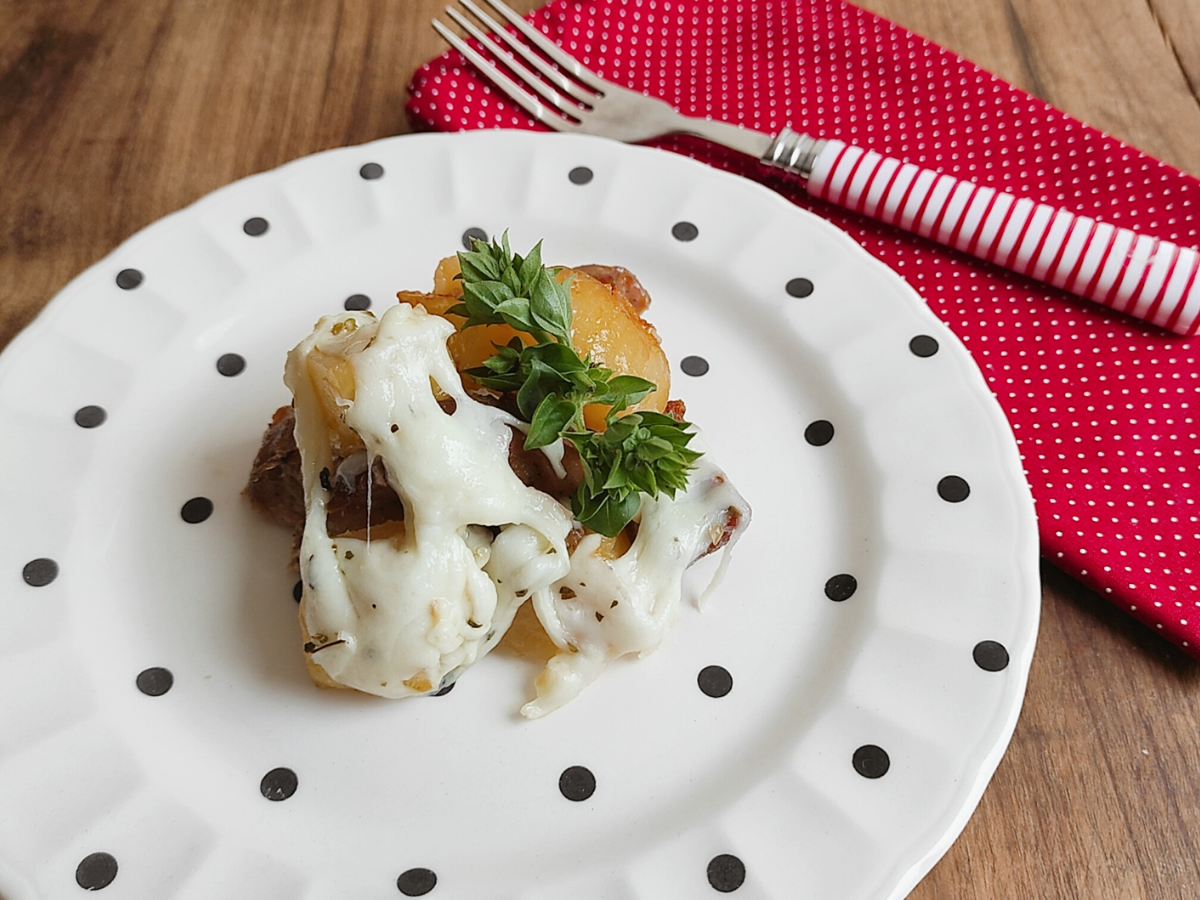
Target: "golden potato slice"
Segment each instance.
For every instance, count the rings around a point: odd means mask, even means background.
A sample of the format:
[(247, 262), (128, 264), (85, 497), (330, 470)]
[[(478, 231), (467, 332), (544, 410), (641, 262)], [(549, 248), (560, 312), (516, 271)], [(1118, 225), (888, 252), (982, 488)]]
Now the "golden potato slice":
[(344, 357), (313, 349), (306, 358), (309, 379), (312, 383), (331, 443), (334, 456), (344, 458), (363, 447), (362, 439), (346, 424), (344, 417), (345, 405), (355, 399), (355, 378), (352, 364)]
[(494, 652), (503, 656), (514, 657), (536, 664), (538, 670), (543, 668), (548, 660), (557, 654), (558, 650), (546, 633), (537, 616), (532, 603), (527, 602), (520, 607), (515, 615), (513, 623), (501, 639)]
[[(564, 268), (559, 277), (571, 276), (572, 320), (572, 341), (579, 355), (590, 354), (593, 363), (612, 369), (616, 374), (635, 375), (653, 382), (658, 388), (629, 411), (650, 410), (662, 413), (669, 397), (670, 383), (670, 368), (653, 326), (640, 317), (632, 305), (610, 287), (584, 273)], [(597, 431), (603, 430), (607, 406), (593, 405), (584, 408), (584, 417), (588, 428)]]
[(600, 544), (596, 551), (596, 555), (610, 560), (620, 558), (627, 552), (633, 541), (635, 535), (634, 527), (631, 523), (613, 537), (602, 536)]
[[(457, 331), (448, 340), (447, 345), (456, 368), (460, 371), (480, 365), (494, 353), (494, 344), (505, 345), (518, 333), (505, 324), (470, 328), (465, 331)], [(458, 328), (466, 318), (446, 312), (461, 301), (461, 293), (457, 296), (441, 292), (426, 294), (405, 291), (397, 294), (399, 301), (411, 305), (423, 305), (428, 313), (444, 317)], [(464, 385), (468, 390), (478, 386), (471, 378), (464, 376)], [(527, 344), (535, 343), (530, 335), (520, 334), (521, 339)], [(457, 274), (457, 260), (453, 258), (454, 269)], [(457, 286), (461, 292), (460, 282), (453, 282)]]
[(434, 293), (458, 298), (462, 297), (462, 282), (456, 278), (462, 272), (457, 255), (443, 258), (435, 268), (434, 279)]
[[(653, 326), (641, 318), (633, 305), (609, 286), (578, 270), (563, 267), (558, 276), (560, 281), (571, 277), (572, 322), (572, 341), (578, 353), (590, 356), (593, 363), (613, 370), (616, 374), (635, 375), (655, 383), (657, 389), (629, 411), (648, 410), (663, 412), (670, 391), (670, 368)], [(494, 352), (493, 345), (505, 345), (516, 335), (526, 343), (534, 343), (532, 338), (503, 325), (471, 328), (455, 334), (448, 343), (456, 367), (462, 370), (480, 365)], [(463, 321), (461, 317), (447, 314), (447, 310), (461, 299), (461, 282), (454, 279), (460, 270), (457, 257), (447, 257), (435, 269), (433, 294), (402, 292), (397, 296), (401, 302), (422, 304), (431, 313), (444, 316), (457, 326)], [(591, 430), (603, 430), (608, 407), (592, 404), (584, 409), (585, 422)]]

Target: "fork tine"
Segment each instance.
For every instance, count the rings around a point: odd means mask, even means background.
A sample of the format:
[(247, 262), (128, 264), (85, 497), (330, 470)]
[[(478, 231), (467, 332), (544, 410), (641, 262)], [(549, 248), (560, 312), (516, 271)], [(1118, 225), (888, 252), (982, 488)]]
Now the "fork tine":
[(483, 10), (470, 0), (459, 0), (460, 4), (471, 12), (494, 34), (502, 39), (507, 45), (547, 79), (557, 86), (562, 91), (581, 103), (587, 104), (595, 100), (595, 94), (584, 91), (575, 82), (568, 78), (560, 71), (547, 64), (543, 59), (531, 51), (527, 45), (519, 41)]
[(601, 94), (609, 87), (609, 83), (600, 78), (552, 42), (539, 30), (532, 26), (500, 0), (485, 0), (489, 5), (510, 23), (535, 46), (561, 68), (571, 73), (579, 82)]
[(510, 69), (527, 89), (531, 89), (553, 106), (566, 115), (578, 114), (580, 110), (578, 106), (565, 102), (562, 97), (538, 79), (536, 75), (509, 54), (504, 53), (503, 48), (450, 6), (444, 10), (448, 16), (492, 53), (494, 58)]
[(482, 73), (499, 89), (533, 118), (557, 131), (567, 131), (576, 130), (577, 126), (540, 103), (494, 64), (476, 51), (447, 28), (435, 19), (431, 22), (435, 30)]

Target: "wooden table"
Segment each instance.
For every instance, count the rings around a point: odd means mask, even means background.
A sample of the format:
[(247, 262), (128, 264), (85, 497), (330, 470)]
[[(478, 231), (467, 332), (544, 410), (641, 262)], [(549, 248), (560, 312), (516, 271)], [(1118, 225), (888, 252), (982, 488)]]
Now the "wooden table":
[[(230, 181), (316, 151), (405, 132), (405, 87), (416, 66), (444, 49), (427, 25), (443, 0), (293, 0), (178, 2), (155, 0), (0, 0), (0, 347), (7, 343), (68, 280), (139, 229)], [(1153, 899), (1200, 897), (1200, 665), (1050, 566), (1043, 571), (1043, 620), (1025, 708), (1007, 756), (960, 839), (911, 896), (920, 900), (1024, 898)], [(1189, 0), (869, 0), (864, 5), (948, 47), (1073, 115), (1185, 170), (1200, 175), (1200, 6)], [(531, 0), (512, 0), (522, 12), (537, 5)]]

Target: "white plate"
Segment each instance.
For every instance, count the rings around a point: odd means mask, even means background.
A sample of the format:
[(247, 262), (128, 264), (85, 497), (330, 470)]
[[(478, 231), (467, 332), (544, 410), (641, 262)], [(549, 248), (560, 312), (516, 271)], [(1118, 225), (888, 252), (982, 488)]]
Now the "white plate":
[[(1034, 515), (1011, 432), (969, 356), (908, 285), (834, 228), (759, 186), (671, 154), (587, 138), (491, 132), (403, 137), (319, 154), (234, 184), (144, 230), (70, 284), (0, 358), (0, 487), (4, 639), (0, 648), (0, 891), (5, 900), (72, 897), (112, 875), (105, 898), (393, 898), (432, 882), (431, 898), (671, 900), (734, 890), (740, 898), (900, 898), (922, 877), (960, 831), (1004, 751), (1019, 712), (1040, 609)], [(549, 262), (622, 264), (639, 274), (655, 300), (650, 314), (675, 365), (674, 389), (755, 512), (724, 582), (701, 612), (692, 604), (658, 653), (615, 665), (575, 701), (542, 721), (519, 718), (534, 670), (511, 656), (490, 655), (444, 697), (391, 701), (313, 688), (304, 672), (292, 591), (290, 535), (255, 516), (239, 493), (269, 414), (289, 399), (280, 381), (284, 354), (318, 318), (360, 293), (382, 308), (398, 289), (428, 289), (435, 261), (458, 248), (466, 229), (508, 230), (518, 250), (543, 237)], [(566, 800), (559, 779), (571, 766), (589, 769), (597, 786), (586, 800)], [(264, 800), (263, 777), (281, 767), (295, 773), (298, 788), (284, 801)], [(139, 674), (158, 667), (173, 673), (171, 689), (156, 696), (138, 690)], [(706, 695), (698, 673), (718, 665), (733, 678), (726, 696)], [(195, 525), (180, 510), (193, 497), (210, 498), (215, 512)], [(954, 503), (938, 495), (946, 475), (964, 479), (970, 495)], [(226, 353), (246, 362), (236, 376), (217, 371)], [(825, 591), (848, 580), (854, 595), (834, 602)], [(708, 362), (706, 375), (685, 375), (688, 356)], [(258, 217), (269, 227), (254, 236), (243, 225)]]

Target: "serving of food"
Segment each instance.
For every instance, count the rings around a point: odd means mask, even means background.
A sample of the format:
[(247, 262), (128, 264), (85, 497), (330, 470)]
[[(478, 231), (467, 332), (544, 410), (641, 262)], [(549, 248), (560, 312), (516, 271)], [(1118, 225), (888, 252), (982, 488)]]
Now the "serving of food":
[(681, 401), (669, 399), (669, 367), (654, 328), (642, 318), (650, 297), (631, 273), (615, 267), (545, 268), (538, 243), (525, 257), (511, 252), (507, 235), (439, 263), (431, 294), (404, 292), (380, 318), (366, 310), (325, 317), (288, 356), (285, 379), (295, 401), (276, 412), (254, 464), (246, 494), (258, 509), (298, 531), (303, 647), (314, 683), (396, 698), (446, 690), (462, 673), (502, 641), (527, 600), (554, 649), (521, 713), (533, 719), (575, 698), (616, 656), (654, 651), (679, 615), (683, 571), (702, 556), (731, 547), (750, 519), (750, 509), (725, 476), (699, 449)]

